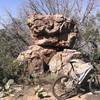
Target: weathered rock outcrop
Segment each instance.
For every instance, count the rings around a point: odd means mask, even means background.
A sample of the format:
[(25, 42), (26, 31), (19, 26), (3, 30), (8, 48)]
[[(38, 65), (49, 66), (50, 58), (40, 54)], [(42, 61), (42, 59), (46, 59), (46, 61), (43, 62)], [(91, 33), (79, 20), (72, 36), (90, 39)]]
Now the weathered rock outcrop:
[(69, 71), (71, 67), (70, 62), (71, 58), (77, 56), (78, 55), (79, 57), (80, 54), (81, 53), (75, 50), (66, 49), (65, 51), (62, 51), (55, 54), (52, 58), (49, 63), (49, 68), (51, 72), (56, 73), (60, 72), (66, 75), (68, 71)]
[[(73, 19), (67, 18), (64, 16), (60, 14), (52, 15), (44, 15), (33, 13), (33, 15), (29, 17), (27, 25), (29, 26), (29, 28), (32, 32), (33, 41), (33, 45), (28, 48), (29, 49), (23, 52), (18, 56), (17, 60), (22, 63), (26, 63), (26, 61), (28, 65), (27, 69), (30, 75), (34, 71), (38, 73), (39, 72), (44, 72), (49, 66), (50, 71), (53, 72), (57, 71), (61, 69), (62, 63), (64, 64), (74, 53), (76, 53), (76, 50), (69, 50), (62, 52), (65, 49), (72, 48), (74, 44), (78, 33), (77, 34), (77, 29), (75, 21)], [(70, 56), (69, 55), (70, 52)]]
[(34, 13), (28, 20), (28, 25), (30, 29), (32, 32), (33, 36), (33, 40), (34, 44), (39, 45), (45, 47), (56, 47), (56, 49), (59, 48), (72, 48), (74, 44), (77, 34), (77, 30), (78, 32), (75, 21), (72, 19), (67, 18), (64, 16), (59, 14), (53, 15), (42, 15)]
[(26, 63), (27, 63), (27, 69), (30, 75), (31, 74), (32, 74), (33, 71), (38, 73), (39, 72), (43, 72), (48, 69), (48, 65), (49, 61), (56, 52), (55, 50), (51, 49), (46, 49), (42, 47), (35, 45), (33, 45), (29, 47), (28, 50), (24, 51), (21, 53), (20, 54), (17, 58), (17, 62), (18, 60), (21, 64)]

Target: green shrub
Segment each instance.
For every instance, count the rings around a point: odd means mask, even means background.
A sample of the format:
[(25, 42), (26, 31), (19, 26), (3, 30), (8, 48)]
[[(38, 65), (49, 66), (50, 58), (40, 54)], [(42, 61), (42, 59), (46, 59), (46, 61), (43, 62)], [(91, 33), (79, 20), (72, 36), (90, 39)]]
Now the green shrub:
[(19, 66), (18, 62), (14, 62), (14, 59), (6, 56), (0, 53), (0, 81), (1, 79), (0, 83), (3, 83), (4, 78), (5, 79), (9, 80), (7, 79), (14, 78), (17, 74), (16, 73), (18, 69)]
[(100, 51), (97, 51), (94, 55), (94, 61), (98, 63), (100, 63)]

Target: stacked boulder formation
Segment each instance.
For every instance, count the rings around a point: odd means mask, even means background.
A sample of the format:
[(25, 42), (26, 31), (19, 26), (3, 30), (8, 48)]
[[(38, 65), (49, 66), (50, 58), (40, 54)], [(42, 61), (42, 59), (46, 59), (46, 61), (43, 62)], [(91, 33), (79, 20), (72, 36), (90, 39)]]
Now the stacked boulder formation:
[[(61, 69), (62, 65), (63, 62), (67, 62), (71, 56), (74, 54), (78, 54), (80, 53), (75, 50), (70, 50), (73, 48), (75, 41), (77, 37), (78, 31), (76, 26), (76, 22), (73, 19), (67, 18), (64, 16), (60, 14), (52, 15), (43, 15), (35, 13), (33, 13), (29, 18), (27, 24), (32, 33), (33, 43), (33, 45), (28, 48), (29, 49), (21, 53), (20, 54), (17, 59), (20, 63), (28, 63), (28, 67), (27, 67), (29, 74), (32, 74), (34, 70), (36, 72), (42, 73), (48, 70), (52, 71), (50, 72), (55, 72)], [(70, 53), (71, 55), (69, 58)]]

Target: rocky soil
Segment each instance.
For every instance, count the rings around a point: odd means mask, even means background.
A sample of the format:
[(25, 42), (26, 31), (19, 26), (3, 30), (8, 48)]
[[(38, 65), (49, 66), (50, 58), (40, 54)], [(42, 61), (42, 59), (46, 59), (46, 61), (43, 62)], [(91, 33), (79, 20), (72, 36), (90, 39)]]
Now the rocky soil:
[[(46, 90), (46, 91), (48, 94), (48, 96), (44, 98), (41, 99), (35, 95), (35, 91), (34, 87), (27, 87), (23, 90), (20, 91), (15, 94), (8, 96), (4, 98), (1, 98), (0, 100), (57, 100), (53, 95), (51, 91), (51, 86), (52, 85), (48, 84), (42, 87)], [(87, 93), (85, 94), (84, 94), (79, 97), (80, 96), (75, 96), (71, 98), (65, 100), (100, 100), (100, 95), (94, 95), (91, 93)]]

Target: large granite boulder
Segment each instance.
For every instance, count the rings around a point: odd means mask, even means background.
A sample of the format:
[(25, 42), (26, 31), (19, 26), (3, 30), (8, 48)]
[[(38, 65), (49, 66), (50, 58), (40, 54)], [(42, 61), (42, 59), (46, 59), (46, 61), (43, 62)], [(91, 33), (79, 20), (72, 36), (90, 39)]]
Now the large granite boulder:
[(49, 62), (49, 68), (52, 73), (59, 73), (60, 72), (66, 75), (67, 73), (70, 69), (71, 68), (70, 61), (73, 56), (80, 55), (80, 52), (79, 52), (75, 50), (73, 50), (67, 49), (62, 52), (58, 52), (53, 56)]
[(46, 47), (50, 46), (48, 47), (64, 48), (72, 48), (75, 42), (76, 37), (78, 32), (76, 25), (76, 23), (73, 19), (67, 18), (64, 16), (60, 14), (52, 15), (44, 15), (33, 13), (28, 20), (28, 25), (31, 31), (32, 31), (33, 37), (33, 42), (37, 45), (44, 46), (42, 47)]
[(33, 45), (29, 47), (28, 50), (24, 51), (18, 55), (20, 56), (17, 57), (17, 61), (21, 63), (19, 64), (27, 64), (27, 69), (26, 70), (30, 73), (28, 74), (32, 74), (34, 72), (41, 73), (45, 71), (46, 70), (48, 70), (48, 63), (52, 56), (56, 53), (55, 50), (51, 49), (46, 49), (36, 45)]

